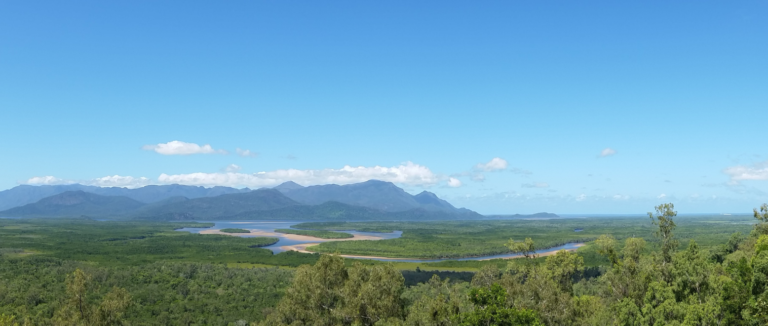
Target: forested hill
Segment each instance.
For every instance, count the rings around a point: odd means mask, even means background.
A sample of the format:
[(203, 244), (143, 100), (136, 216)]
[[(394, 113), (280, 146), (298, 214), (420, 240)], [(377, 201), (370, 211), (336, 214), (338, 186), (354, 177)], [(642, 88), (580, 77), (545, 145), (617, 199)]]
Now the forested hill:
[[(96, 218), (122, 218), (158, 220), (223, 220), (227, 219), (312, 220), (413, 220), (466, 219), (483, 218), (480, 214), (464, 209), (458, 209), (430, 193), (423, 193), (416, 196), (411, 196), (390, 183), (372, 183), (383, 188), (395, 187), (411, 198), (415, 205), (404, 206), (394, 212), (378, 208), (380, 203), (387, 204), (386, 198), (375, 198), (377, 191), (371, 191), (370, 183), (361, 193), (347, 198), (356, 198), (363, 204), (357, 205), (330, 200), (317, 204), (302, 203), (286, 196), (283, 191), (275, 189), (261, 189), (240, 193), (231, 193), (211, 197), (189, 198), (181, 196), (169, 197), (162, 200), (147, 204), (125, 196), (104, 196), (83, 191), (69, 191), (44, 198), (36, 202), (4, 211), (0, 211), (0, 216), (25, 217), (75, 217), (84, 216)], [(400, 199), (390, 199), (388, 207), (393, 207), (402, 203)], [(418, 197), (423, 203), (413, 199)]]

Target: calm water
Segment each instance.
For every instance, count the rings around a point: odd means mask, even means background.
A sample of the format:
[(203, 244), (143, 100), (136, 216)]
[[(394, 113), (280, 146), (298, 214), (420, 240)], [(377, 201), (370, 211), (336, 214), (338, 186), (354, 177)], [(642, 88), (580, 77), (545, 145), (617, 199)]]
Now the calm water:
[[(227, 228), (238, 228), (268, 232), (274, 232), (275, 229), (294, 229), (290, 226), (302, 223), (301, 221), (281, 222), (249, 221), (199, 221), (216, 224), (210, 228), (181, 228), (176, 231), (185, 231), (193, 233), (199, 233), (204, 230), (215, 230)], [(518, 254), (501, 254), (495, 255), (476, 257), (445, 259), (411, 259), (389, 258), (359, 258), (362, 259), (370, 259), (382, 261), (417, 262), (437, 262), (449, 260), (467, 261), (472, 260), (481, 260), (516, 257), (521, 256)], [(279, 241), (274, 244), (263, 248), (272, 250), (275, 253), (283, 252), (282, 246), (322, 242), (329, 241), (321, 239), (306, 241), (308, 240), (294, 240), (278, 235)], [(391, 239), (398, 238), (402, 235), (402, 231), (395, 231), (391, 233), (363, 232), (351, 230), (339, 231), (357, 235), (375, 236), (384, 239)], [(577, 244), (567, 244), (560, 246), (536, 251), (537, 254), (555, 251), (573, 249), (577, 249)], [(251, 235), (238, 235), (242, 237), (255, 237)], [(365, 240), (354, 240), (357, 241), (367, 241)]]

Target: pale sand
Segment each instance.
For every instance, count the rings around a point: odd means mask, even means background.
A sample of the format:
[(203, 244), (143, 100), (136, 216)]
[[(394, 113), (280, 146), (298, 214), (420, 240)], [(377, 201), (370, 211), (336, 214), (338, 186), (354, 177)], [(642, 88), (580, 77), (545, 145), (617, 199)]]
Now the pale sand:
[(263, 231), (256, 229), (251, 229), (249, 233), (226, 233), (219, 230), (204, 230), (199, 233), (202, 234), (214, 234), (236, 236), (244, 236), (242, 235), (265, 237), (280, 237), (292, 240), (303, 241), (320, 241), (322, 242), (333, 241), (368, 240), (378, 240), (382, 239), (382, 237), (362, 235), (354, 235), (353, 238), (339, 239), (324, 239), (310, 236), (269, 232)]
[[(302, 244), (281, 246), (280, 248), (286, 251), (290, 251), (291, 250), (303, 253), (316, 253), (306, 250), (310, 246), (318, 245), (321, 243), (306, 243)], [(340, 255), (338, 256), (349, 258), (374, 259), (406, 260), (422, 260), (417, 258), (395, 258), (375, 256), (349, 255)], [(538, 254), (539, 257), (543, 257), (553, 255), (561, 250), (554, 250)], [(496, 258), (482, 259), (478, 261), (484, 261), (494, 259), (513, 259), (525, 257), (521, 255), (522, 256), (518, 256), (503, 258)], [(584, 246), (584, 243), (578, 243), (573, 245), (578, 248)], [(560, 249), (572, 252), (574, 252), (578, 249)], [(440, 258), (435, 259), (422, 259), (425, 260), (436, 260)]]

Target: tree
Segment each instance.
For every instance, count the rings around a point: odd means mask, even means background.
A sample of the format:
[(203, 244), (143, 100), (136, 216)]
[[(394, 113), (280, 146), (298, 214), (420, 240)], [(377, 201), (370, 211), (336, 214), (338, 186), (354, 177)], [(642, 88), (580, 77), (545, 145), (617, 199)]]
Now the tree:
[(474, 287), (490, 287), (494, 283), (498, 282), (500, 277), (502, 273), (495, 264), (491, 264), (482, 266), (481, 270), (474, 275), (470, 284)]
[(358, 262), (347, 271), (349, 277), (342, 290), (343, 304), (339, 310), (344, 316), (345, 321), (365, 325), (372, 325), (381, 320), (385, 320), (389, 318), (403, 318), (404, 306), (400, 299), (404, 288), (404, 279), (401, 273), (390, 264), (386, 265), (364, 266)]
[(754, 218), (758, 220), (758, 222), (755, 226), (755, 232), (760, 235), (768, 234), (768, 204), (763, 203), (760, 207), (758, 211), (758, 209), (753, 209), (753, 213)]
[(673, 230), (675, 229), (676, 225), (673, 219), (677, 214), (672, 203), (668, 203), (655, 206), (656, 214), (649, 212), (648, 214), (654, 226), (655, 224), (658, 228), (655, 233), (656, 237), (661, 241), (661, 268), (666, 280), (670, 282), (670, 278), (668, 264), (670, 264), (672, 260), (672, 255), (678, 246), (678, 242), (674, 237)]
[(768, 204), (764, 203), (765, 204), (762, 204), (758, 213), (758, 209), (753, 209), (754, 214), (753, 214), (755, 218), (759, 220), (760, 222), (767, 223), (768, 221)]
[(386, 321), (391, 324), (393, 319), (403, 319), (403, 304), (400, 297), (404, 288), (403, 275), (390, 264), (386, 265), (364, 266), (358, 263), (351, 268), (346, 268), (342, 257), (334, 255), (323, 255), (314, 266), (302, 265), (297, 269), (293, 283), (288, 289), (274, 312), (264, 321), (263, 325), (372, 325), (380, 321)]
[(129, 293), (123, 288), (114, 287), (102, 300), (99, 304), (93, 305), (89, 303), (87, 297), (93, 289), (92, 280), (92, 276), (77, 268), (73, 273), (67, 276), (66, 284), (67, 292), (69, 298), (64, 306), (58, 311), (54, 317), (54, 323), (61, 325), (73, 325), (104, 326), (121, 325), (123, 321), (123, 317), (125, 312), (132, 302)]
[(675, 265), (675, 271), (678, 288), (681, 297), (685, 297), (692, 296), (695, 302), (702, 304), (709, 295), (709, 277), (711, 273), (712, 267), (700, 252), (699, 247), (695, 241), (691, 240), (686, 251), (682, 252)]
[(559, 285), (561, 290), (569, 294), (573, 292), (573, 284), (572, 277), (577, 273), (582, 271), (584, 267), (583, 257), (565, 250), (561, 250), (554, 255), (548, 256), (545, 261), (544, 267), (544, 271), (549, 278)]
[(15, 317), (11, 315), (0, 314), (0, 326), (17, 326), (18, 324), (14, 322)]
[(531, 238), (527, 238), (522, 242), (516, 242), (512, 239), (510, 239), (505, 246), (509, 248), (513, 253), (521, 253), (524, 257), (529, 259), (536, 258), (534, 242)]
[(93, 313), (94, 325), (103, 326), (121, 325), (125, 311), (131, 304), (131, 296), (124, 288), (113, 287), (111, 291), (104, 297), (99, 305), (95, 307)]
[(409, 307), (406, 322), (407, 325), (420, 326), (449, 326), (458, 325), (460, 321), (455, 318), (455, 316), (470, 311), (472, 307), (468, 297), (468, 289), (465, 283), (459, 283), (451, 285), (447, 279), (442, 281), (439, 276), (435, 275), (425, 284), (420, 284), (410, 289), (409, 294), (417, 293), (419, 296), (413, 299), (413, 304)]
[(475, 288), (471, 290), (469, 297), (475, 308), (470, 312), (459, 315), (458, 317), (461, 321), (461, 325), (472, 326), (489, 325), (507, 326), (519, 325), (542, 326), (544, 325), (534, 311), (526, 309), (505, 308), (507, 292), (498, 284), (494, 284), (489, 288)]
[(605, 256), (610, 261), (612, 266), (619, 264), (619, 258), (615, 248), (616, 246), (616, 241), (613, 236), (604, 234), (599, 237), (596, 241), (597, 248), (597, 252), (601, 255)]

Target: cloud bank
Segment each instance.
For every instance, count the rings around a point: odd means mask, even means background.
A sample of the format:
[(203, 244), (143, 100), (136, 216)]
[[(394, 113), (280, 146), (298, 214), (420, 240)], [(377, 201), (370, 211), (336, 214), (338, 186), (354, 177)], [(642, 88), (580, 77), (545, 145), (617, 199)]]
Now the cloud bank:
[(434, 185), (440, 182), (442, 178), (426, 167), (411, 162), (407, 162), (398, 166), (390, 167), (375, 166), (371, 167), (357, 166), (359, 167), (345, 166), (340, 169), (301, 170), (293, 169), (284, 169), (250, 174), (238, 173), (197, 173), (168, 175), (162, 173), (158, 178), (158, 182), (162, 184), (178, 184), (208, 186), (255, 187), (273, 186), (288, 181), (292, 181), (305, 185), (330, 184), (348, 184), (362, 182), (373, 179), (414, 186), (425, 186)]
[[(246, 173), (239, 173), (241, 167), (233, 164), (224, 168), (222, 172), (214, 173), (162, 174), (155, 180), (143, 177), (121, 176), (117, 175), (87, 180), (69, 180), (57, 178), (53, 176), (33, 177), (22, 183), (32, 185), (49, 185), (77, 183), (103, 187), (121, 187), (134, 188), (152, 184), (177, 184), (213, 187), (214, 186), (243, 187), (256, 188), (274, 186), (287, 181), (293, 181), (303, 185), (336, 184), (347, 184), (363, 182), (374, 179), (412, 186), (431, 186), (446, 181), (445, 177), (436, 174), (427, 167), (410, 162), (406, 162), (400, 165), (391, 167), (375, 166), (371, 167), (359, 166), (345, 166), (339, 169), (324, 169), (310, 170), (284, 169), (250, 174)], [(447, 181), (449, 186), (454, 187), (461, 186), (461, 181), (450, 177)]]
[(729, 176), (732, 182), (736, 182), (746, 180), (768, 180), (768, 161), (764, 161), (766, 162), (761, 162), (750, 165), (739, 165), (727, 168), (722, 171)]
[(79, 183), (83, 185), (103, 187), (115, 187), (136, 188), (154, 184), (157, 184), (150, 179), (145, 177), (137, 177), (114, 175), (87, 180), (76, 180), (62, 179), (51, 176), (33, 177), (22, 183), (22, 184), (33, 185), (63, 185)]
[(507, 161), (501, 158), (496, 157), (486, 163), (479, 163), (474, 166), (475, 170), (490, 172), (493, 171), (497, 171), (506, 169), (508, 165)]
[(143, 150), (152, 151), (164, 155), (180, 155), (203, 154), (227, 154), (228, 152), (224, 150), (218, 150), (213, 148), (208, 144), (200, 146), (200, 145), (193, 143), (189, 143), (175, 140), (167, 143), (162, 143), (154, 145), (146, 145), (142, 147)]

